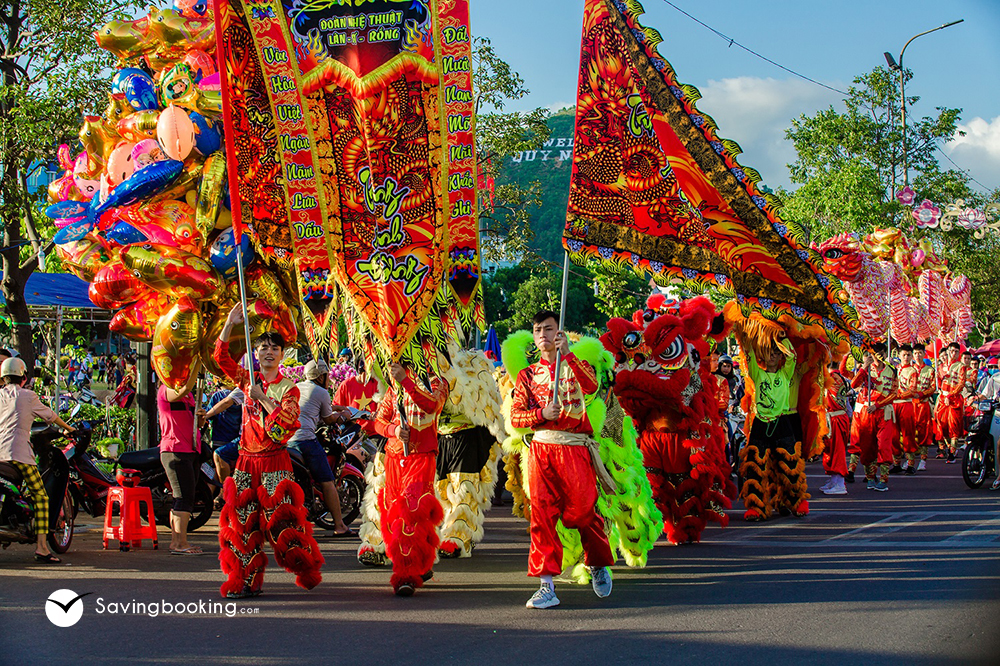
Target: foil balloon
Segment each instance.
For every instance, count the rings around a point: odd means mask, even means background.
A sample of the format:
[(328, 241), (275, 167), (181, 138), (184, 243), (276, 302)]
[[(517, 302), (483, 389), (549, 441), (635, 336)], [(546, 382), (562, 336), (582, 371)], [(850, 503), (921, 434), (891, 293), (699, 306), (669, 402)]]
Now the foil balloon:
[[(210, 260), (218, 272), (228, 281), (234, 280), (238, 277), (237, 256), (233, 229), (226, 229), (213, 242), (210, 247)], [(241, 248), (244, 268), (248, 267), (254, 257), (253, 247), (248, 234), (242, 234), (241, 239)]]
[[(91, 300), (100, 307), (107, 309), (118, 309), (129, 303), (144, 299), (150, 298), (152, 292), (144, 285), (119, 261), (112, 261), (97, 272), (90, 286)], [(94, 297), (95, 295), (109, 305), (98, 304)]]
[(103, 203), (99, 204), (95, 211), (99, 215), (114, 207), (124, 206), (132, 204), (147, 198), (154, 193), (163, 190), (179, 176), (185, 167), (181, 161), (165, 160), (150, 165), (136, 172), (126, 181), (114, 189)]
[[(202, 363), (209, 372), (221, 378), (225, 375), (214, 359), (214, 352), (215, 344), (221, 333), (228, 315), (236, 301), (228, 300), (220, 303), (219, 307), (211, 317), (206, 326), (201, 354)], [(229, 341), (229, 356), (237, 365), (246, 352), (245, 334), (242, 326), (236, 326), (231, 331)]]
[(134, 113), (134, 110), (123, 95), (115, 95), (109, 94), (109, 103), (104, 113), (104, 118), (113, 125), (117, 125), (122, 119)]
[(129, 245), (143, 242), (149, 240), (147, 236), (134, 226), (126, 222), (119, 222), (110, 230), (105, 233), (105, 237), (109, 240), (119, 245)]
[(195, 139), (195, 150), (203, 156), (207, 156), (219, 150), (222, 144), (221, 140), (221, 136), (212, 123), (202, 115), (196, 112), (192, 112), (189, 117), (194, 125)]
[(160, 80), (161, 96), (165, 105), (173, 104), (186, 97), (191, 91), (196, 90), (196, 80), (190, 66), (185, 63), (178, 63), (164, 72)]
[(100, 184), (99, 178), (91, 178), (91, 173), (89, 167), (89, 157), (86, 151), (83, 151), (77, 158), (74, 166), (73, 179), (74, 184), (85, 200), (89, 201), (99, 192)]
[(107, 23), (94, 34), (97, 43), (104, 49), (114, 54), (122, 61), (135, 58), (152, 49), (155, 45), (146, 39), (149, 27), (149, 21), (147, 16), (133, 21), (118, 20)]
[(82, 240), (56, 246), (57, 252), (65, 268), (84, 281), (91, 282), (99, 270), (105, 266), (111, 259), (104, 246), (89, 236)]
[(185, 162), (179, 176), (166, 188), (157, 193), (150, 196), (148, 200), (151, 203), (183, 198), (192, 197), (191, 206), (197, 203), (192, 199), (197, 195), (194, 191), (201, 176), (203, 165), (203, 160), (200, 156), (194, 155)]
[(154, 139), (145, 139), (135, 144), (132, 150), (131, 155), (135, 170), (142, 169), (158, 161), (167, 159), (160, 147), (158, 142)]
[(184, 58), (183, 63), (189, 67), (196, 83), (200, 83), (204, 79), (217, 73), (215, 59), (204, 51), (196, 49), (189, 50)]
[(173, 9), (154, 10), (149, 11), (149, 35), (159, 53), (177, 51), (184, 53), (191, 49), (196, 49), (210, 52), (214, 51), (216, 41), (214, 20), (208, 17), (188, 17)]
[(250, 325), (251, 335), (256, 337), (266, 332), (274, 332), (278, 334), (285, 340), (286, 346), (295, 342), (297, 336), (297, 332), (291, 312), (283, 302), (274, 307), (261, 297), (248, 303), (247, 318)]
[(226, 158), (222, 153), (217, 152), (207, 158), (203, 171), (203, 176), (200, 187), (196, 211), (196, 223), (203, 236), (207, 237), (209, 233), (215, 226), (226, 178)]
[(143, 73), (141, 74), (134, 74), (126, 79), (122, 85), (124, 94), (131, 107), (136, 111), (154, 110), (159, 108), (159, 104), (156, 92), (156, 86), (151, 77)]
[(84, 122), (79, 133), (79, 139), (88, 157), (87, 173), (94, 177), (102, 170), (111, 152), (117, 144), (120, 138), (116, 125), (110, 123), (100, 116), (85, 116)]
[(144, 243), (125, 247), (121, 251), (122, 262), (141, 282), (161, 292), (203, 300), (215, 299), (223, 295), (223, 280), (209, 262), (196, 255), (173, 247)]
[(277, 277), (271, 271), (258, 266), (246, 271), (245, 278), (248, 298), (263, 299), (274, 309), (289, 300)]
[(153, 335), (153, 344), (150, 357), (152, 366), (163, 384), (176, 391), (180, 391), (189, 385), (192, 375), (196, 375), (200, 367), (201, 361), (199, 350), (202, 333), (202, 318), (198, 304), (189, 298), (182, 297), (162, 315), (156, 325)]
[(87, 236), (94, 227), (94, 223), (90, 218), (86, 217), (75, 222), (68, 224), (57, 231), (53, 237), (53, 243), (59, 245), (82, 240)]
[(204, 17), (212, 17), (210, 5), (208, 0), (174, 0), (173, 7), (181, 16), (189, 18)]
[(171, 104), (161, 112), (157, 124), (157, 137), (164, 153), (173, 159), (181, 161), (185, 160), (194, 148), (195, 136), (194, 124), (185, 110), (178, 106)]
[(220, 73), (216, 72), (214, 74), (206, 75), (198, 84), (199, 90), (203, 92), (221, 92), (221, 77)]
[(61, 201), (46, 208), (44, 212), (47, 217), (54, 220), (63, 219), (75, 220), (84, 216), (89, 212), (89, 205), (76, 201)]
[(118, 122), (117, 126), (117, 130), (123, 138), (138, 143), (146, 139), (156, 139), (156, 134), (157, 122), (161, 112), (152, 110), (150, 111), (142, 111), (134, 113)]
[(133, 159), (133, 152), (135, 144), (128, 142), (120, 142), (118, 146), (111, 152), (107, 163), (106, 170), (109, 184), (113, 187), (117, 185), (131, 177), (135, 170), (135, 165)]
[(134, 226), (147, 236), (150, 242), (178, 247), (191, 253), (200, 254), (205, 244), (194, 224), (194, 210), (186, 203), (172, 200), (138, 205), (128, 209), (124, 217)]
[(151, 342), (158, 321), (162, 312), (166, 310), (169, 304), (168, 298), (160, 293), (152, 297), (126, 305), (114, 315), (109, 323), (110, 330), (134, 341)]
[(111, 82), (111, 95), (124, 98), (125, 94), (124, 87), (125, 82), (130, 76), (138, 74), (144, 76), (148, 76), (144, 70), (133, 67), (119, 69), (113, 76)]

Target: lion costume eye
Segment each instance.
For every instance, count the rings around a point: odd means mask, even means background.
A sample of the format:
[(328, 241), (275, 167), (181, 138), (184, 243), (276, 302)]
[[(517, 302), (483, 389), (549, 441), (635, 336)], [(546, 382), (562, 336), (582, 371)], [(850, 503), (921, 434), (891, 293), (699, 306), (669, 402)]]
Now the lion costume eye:
[(844, 254), (840, 249), (832, 248), (824, 252), (823, 256), (827, 259), (837, 259), (841, 258)]
[(663, 352), (659, 354), (658, 359), (664, 368), (670, 370), (675, 370), (683, 366), (687, 359), (687, 346), (683, 337), (678, 335)]
[(633, 331), (628, 333), (623, 337), (622, 344), (625, 350), (632, 350), (637, 348), (643, 344), (643, 337), (641, 333), (637, 331)]

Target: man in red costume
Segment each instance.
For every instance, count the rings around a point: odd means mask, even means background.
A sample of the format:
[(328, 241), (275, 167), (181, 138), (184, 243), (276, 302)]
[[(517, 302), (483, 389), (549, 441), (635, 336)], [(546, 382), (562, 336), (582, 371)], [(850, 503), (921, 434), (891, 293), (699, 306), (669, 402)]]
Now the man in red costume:
[(951, 343), (948, 347), (948, 358), (941, 375), (941, 387), (936, 416), (939, 424), (943, 442), (948, 451), (946, 463), (955, 463), (958, 442), (965, 434), (965, 400), (963, 396), (968, 368), (960, 359), (960, 346), (956, 343)]
[(847, 461), (847, 443), (850, 438), (851, 412), (852, 408), (850, 396), (851, 386), (846, 376), (846, 354), (839, 365), (834, 362), (829, 365), (829, 377), (824, 396), (828, 426), (828, 433), (824, 438), (824, 449), (822, 459), (824, 470), (829, 477), (828, 483), (820, 487), (820, 491), (829, 495), (838, 495), (847, 494), (845, 479), (848, 472)]
[[(852, 385), (859, 393), (850, 440), (860, 451), (860, 462), (865, 468), (868, 489), (883, 492), (888, 490), (888, 476), (892, 458), (892, 445), (895, 434), (894, 412), (892, 405), (897, 393), (897, 382), (895, 370), (883, 361), (881, 355), (885, 353), (885, 345), (879, 344), (874, 347), (874, 353), (866, 351), (862, 366), (855, 375)], [(878, 475), (876, 479), (876, 460), (879, 466)]]
[[(893, 406), (896, 429), (892, 447), (893, 463), (889, 474), (903, 473), (910, 469), (909, 461), (916, 449), (914, 444), (911, 452), (910, 445), (903, 440), (904, 421), (911, 422), (912, 418), (911, 389), (915, 386), (916, 374), (919, 369), (912, 363), (912, 345), (904, 344), (899, 347), (897, 354), (899, 359), (897, 370), (898, 391)], [(915, 464), (912, 470), (910, 474), (915, 473)], [(905, 457), (906, 463), (905, 469), (903, 463)]]
[(272, 545), (276, 561), (288, 571), (296, 574), (296, 585), (310, 590), (322, 581), (320, 570), (324, 561), (303, 508), (303, 492), (294, 480), (286, 443), (299, 426), (299, 392), (294, 383), (280, 375), (279, 367), (285, 342), (278, 334), (266, 333), (257, 338), (254, 345), (261, 368), (251, 389), (249, 371), (237, 365), (229, 353), (229, 340), (233, 328), (245, 322), (242, 305), (236, 305), (229, 314), (214, 350), (214, 358), (220, 368), (245, 394), (238, 460), (231, 476), (226, 479), (223, 491), (225, 503), (220, 515), (220, 562), (227, 579), (220, 592), (229, 599), (260, 595), (268, 556), (261, 550), (265, 536)]
[[(614, 561), (601, 517), (595, 512), (598, 496), (596, 464), (592, 454), (593, 434), (583, 397), (598, 390), (594, 369), (570, 353), (566, 336), (559, 328), (558, 314), (544, 309), (533, 317), (533, 337), (542, 359), (520, 372), (516, 378), (511, 409), (511, 423), (516, 428), (529, 428), (535, 432), (531, 440), (527, 483), (531, 504), (530, 529), (529, 576), (540, 578), (540, 589), (525, 603), (528, 608), (550, 608), (560, 603), (555, 594), (552, 577), (562, 572), (562, 544), (556, 531), (556, 523), (561, 518), (564, 526), (579, 531), (594, 590), (600, 598), (611, 594), (612, 584), (609, 568)], [(558, 400), (552, 400), (557, 352), (561, 354), (562, 362), (558, 379)]]
[(448, 382), (430, 372), (426, 381), (418, 378), (413, 371), (395, 362), (390, 369), (391, 377), (399, 387), (389, 386), (376, 414), (375, 430), (388, 439), (385, 446), (385, 486), (378, 498), (381, 530), (386, 546), (386, 554), (392, 562), (393, 571), (391, 583), (396, 595), (409, 597), (431, 577), (439, 541), (437, 527), (443, 517), (443, 510), (435, 493), (436, 459), (438, 448), (438, 421), (449, 394)]
[(925, 471), (929, 447), (933, 440), (933, 433), (931, 399), (936, 390), (935, 373), (933, 367), (925, 363), (925, 345), (918, 343), (913, 346), (913, 357), (916, 370), (911, 389), (911, 408), (906, 425), (901, 424), (904, 438), (912, 438), (915, 455), (909, 461), (907, 471), (911, 470), (917, 454), (920, 459), (914, 471)]

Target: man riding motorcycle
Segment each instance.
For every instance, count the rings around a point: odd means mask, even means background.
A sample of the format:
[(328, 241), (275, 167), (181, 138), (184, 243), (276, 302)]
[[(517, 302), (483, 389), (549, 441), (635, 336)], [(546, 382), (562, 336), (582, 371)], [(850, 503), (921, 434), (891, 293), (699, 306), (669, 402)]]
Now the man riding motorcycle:
[(47, 542), (49, 527), (49, 502), (30, 442), (31, 427), (34, 419), (40, 418), (49, 423), (55, 423), (68, 433), (74, 430), (51, 409), (42, 403), (36, 393), (24, 387), (27, 377), (27, 369), (22, 359), (12, 356), (0, 363), (0, 462), (7, 462), (19, 470), (24, 478), (31, 497), (36, 524), (37, 545), (35, 555), (37, 561), (45, 563), (59, 563), (60, 559), (50, 552)]

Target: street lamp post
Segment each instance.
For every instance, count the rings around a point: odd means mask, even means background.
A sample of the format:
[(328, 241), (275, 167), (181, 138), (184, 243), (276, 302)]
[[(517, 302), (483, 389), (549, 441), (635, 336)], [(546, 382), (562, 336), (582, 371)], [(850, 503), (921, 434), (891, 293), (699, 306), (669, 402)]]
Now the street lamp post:
[(905, 90), (905, 81), (903, 65), (903, 58), (907, 47), (918, 37), (955, 25), (964, 21), (964, 19), (960, 19), (920, 33), (910, 38), (905, 44), (900, 53), (898, 63), (893, 58), (892, 54), (888, 52), (884, 53), (886, 61), (891, 70), (899, 72), (901, 95), (901, 112), (903, 136), (903, 171), (904, 187), (908, 186), (907, 141), (906, 129)]

